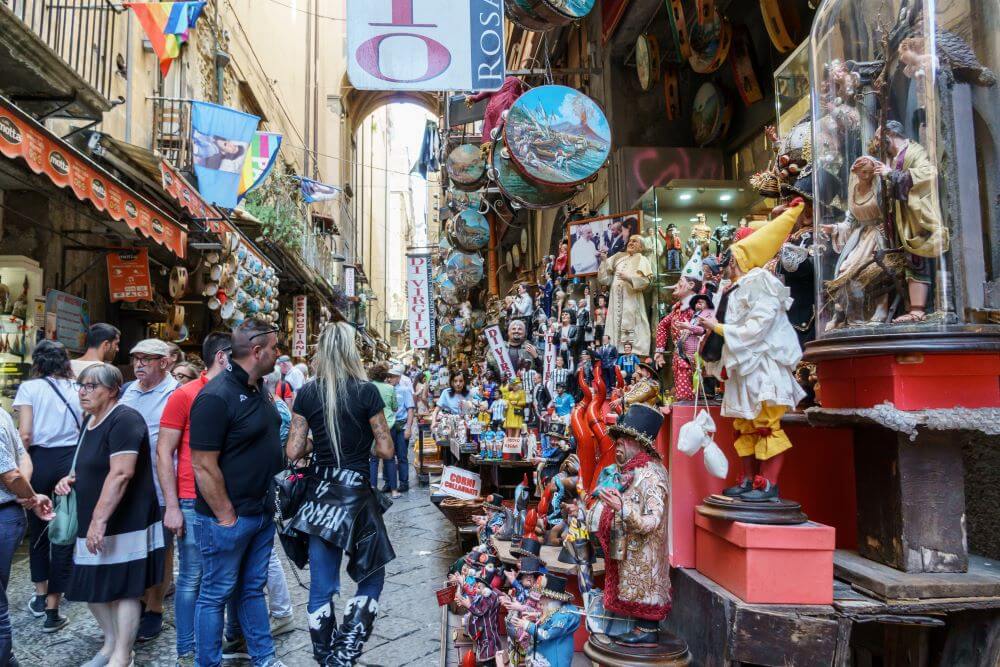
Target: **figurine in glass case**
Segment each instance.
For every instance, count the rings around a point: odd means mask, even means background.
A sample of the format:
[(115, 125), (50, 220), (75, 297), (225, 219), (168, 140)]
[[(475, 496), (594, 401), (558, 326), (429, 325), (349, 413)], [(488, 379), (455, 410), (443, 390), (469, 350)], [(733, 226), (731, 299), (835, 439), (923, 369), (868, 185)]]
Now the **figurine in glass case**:
[(917, 323), (925, 320), (934, 269), (933, 261), (949, 249), (949, 233), (942, 220), (937, 191), (937, 171), (923, 146), (907, 138), (901, 122), (889, 120), (876, 136), (878, 141), (883, 133), (892, 160), (891, 164), (876, 162), (875, 171), (888, 181), (887, 194), (893, 202), (896, 234), (908, 258), (905, 271), (908, 293), (908, 312), (894, 319), (893, 323)]
[(724, 490), (725, 495), (749, 502), (764, 502), (779, 499), (778, 482), (785, 452), (793, 445), (781, 427), (781, 418), (787, 410), (795, 408), (805, 395), (794, 374), (802, 354), (796, 334), (787, 314), (791, 305), (790, 289), (764, 267), (779, 250), (806, 207), (804, 202), (793, 200), (792, 205), (779, 216), (730, 248), (725, 261), (732, 284), (720, 298), (716, 316), (704, 316), (700, 322), (722, 339), (721, 357), (716, 358), (705, 349), (707, 372), (726, 382), (721, 415), (733, 418), (733, 425), (740, 435), (733, 444), (741, 459), (742, 471), (739, 484)]
[(686, 255), (689, 257), (693, 256), (696, 250), (700, 249), (702, 258), (710, 254), (710, 242), (712, 235), (712, 230), (707, 223), (705, 214), (699, 212), (696, 216), (697, 220), (693, 226), (690, 234), (685, 246)]
[(711, 238), (715, 245), (716, 255), (721, 256), (729, 247), (733, 241), (733, 238), (737, 228), (728, 222), (728, 214), (722, 213), (720, 217), (721, 221), (719, 225), (712, 232)]

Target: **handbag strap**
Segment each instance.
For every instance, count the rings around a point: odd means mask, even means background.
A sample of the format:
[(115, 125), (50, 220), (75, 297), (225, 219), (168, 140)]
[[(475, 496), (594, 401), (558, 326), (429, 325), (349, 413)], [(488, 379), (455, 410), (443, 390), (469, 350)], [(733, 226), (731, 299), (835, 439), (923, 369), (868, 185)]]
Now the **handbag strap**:
[(86, 426), (89, 422), (91, 415), (87, 415), (80, 428), (80, 432), (77, 443), (69, 475), (75, 478), (75, 468), (78, 456), (82, 443), (84, 437), (86, 433)]
[(79, 431), (82, 430), (82, 425), (79, 418), (76, 413), (70, 405), (68, 401), (49, 376), (44, 378), (42, 378), (56, 394), (65, 406), (72, 417)]

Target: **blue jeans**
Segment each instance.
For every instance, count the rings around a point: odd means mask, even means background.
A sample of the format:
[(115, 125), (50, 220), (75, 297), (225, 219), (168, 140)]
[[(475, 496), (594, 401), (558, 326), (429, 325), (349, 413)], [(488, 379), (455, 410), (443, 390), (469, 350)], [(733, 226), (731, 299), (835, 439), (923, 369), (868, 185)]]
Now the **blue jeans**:
[[(340, 593), (340, 575), (343, 550), (314, 535), (309, 536), (309, 568), (311, 577), (307, 609), (310, 614), (331, 602), (332, 597)], [(368, 596), (377, 600), (384, 586), (385, 568), (381, 568), (358, 583), (356, 596)]]
[[(404, 436), (404, 428), (393, 426), (390, 431), (394, 446), (394, 458), (383, 461), (383, 476), (386, 486), (391, 490), (395, 490), (401, 487), (409, 487), (409, 475), (407, 442)], [(380, 459), (376, 456), (372, 456), (370, 460), (370, 478), (372, 487), (377, 489), (379, 463)]]
[(202, 574), (202, 559), (197, 537), (198, 533), (198, 516), (194, 508), (195, 500), (180, 499), (179, 504), (184, 520), (184, 535), (177, 540), (177, 550), (179, 569), (176, 581), (175, 606), (176, 648), (178, 656), (193, 654), (195, 650), (195, 611)]
[(9, 615), (9, 603), (7, 593), (13, 556), (25, 532), (27, 523), (24, 510), (20, 506), (10, 505), (0, 509), (0, 665), (6, 665), (10, 663), (12, 652), (12, 628)]
[(235, 595), (238, 599), (238, 615), (254, 667), (265, 665), (275, 657), (275, 649), (270, 630), (268, 609), (263, 590), (267, 581), (268, 563), (273, 545), (275, 530), (272, 519), (267, 515), (239, 516), (234, 526), (222, 527), (212, 517), (198, 515), (198, 541), (202, 559), (203, 575), (195, 611), (196, 662), (199, 667), (220, 667), (222, 660), (222, 638), (226, 603)]
[(394, 444), (395, 462), (395, 468), (394, 473), (398, 472), (398, 486), (401, 488), (408, 488), (409, 482), (408, 443), (405, 437), (404, 428), (392, 429), (392, 435)]

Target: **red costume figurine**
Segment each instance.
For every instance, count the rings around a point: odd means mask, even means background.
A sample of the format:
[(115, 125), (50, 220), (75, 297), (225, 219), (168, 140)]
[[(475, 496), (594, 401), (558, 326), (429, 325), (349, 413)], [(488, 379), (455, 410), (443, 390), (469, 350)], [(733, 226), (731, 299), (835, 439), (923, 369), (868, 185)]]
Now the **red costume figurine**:
[(493, 129), (499, 125), (504, 112), (511, 108), (524, 91), (524, 86), (521, 80), (512, 76), (508, 76), (498, 91), (484, 92), (466, 97), (466, 102), (469, 106), (485, 99), (489, 99), (484, 115), (481, 141), (484, 146), (488, 145), (492, 139), (491, 134)]

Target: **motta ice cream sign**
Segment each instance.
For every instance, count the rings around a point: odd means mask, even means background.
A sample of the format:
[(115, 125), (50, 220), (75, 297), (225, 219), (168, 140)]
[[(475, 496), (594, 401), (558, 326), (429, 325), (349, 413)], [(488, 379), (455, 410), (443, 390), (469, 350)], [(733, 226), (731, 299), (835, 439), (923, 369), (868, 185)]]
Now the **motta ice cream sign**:
[(503, 0), (365, 0), (361, 2), (348, 2), (348, 73), (353, 87), (366, 90), (405, 90), (420, 91), (475, 90), (479, 91), (500, 89), (505, 76), (505, 61), (503, 31)]

